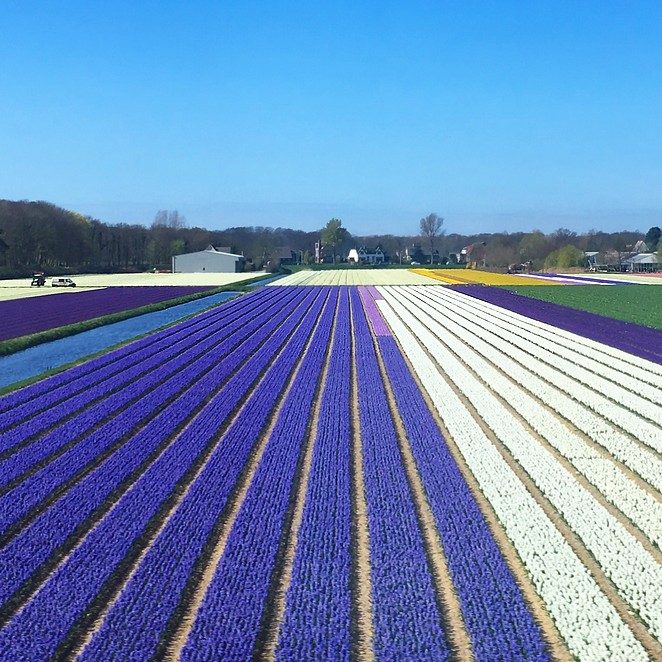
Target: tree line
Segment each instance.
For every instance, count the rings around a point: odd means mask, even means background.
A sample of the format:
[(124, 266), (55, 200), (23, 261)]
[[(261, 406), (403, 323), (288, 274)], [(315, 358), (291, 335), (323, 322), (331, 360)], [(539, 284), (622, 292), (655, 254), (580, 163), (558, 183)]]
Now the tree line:
[[(396, 263), (411, 245), (420, 245), (444, 257), (472, 243), (486, 242), (486, 264), (499, 268), (515, 262), (533, 261), (535, 268), (542, 268), (547, 257), (556, 252), (569, 260), (569, 246), (575, 249), (574, 258), (586, 251), (625, 250), (645, 236), (635, 231), (608, 233), (596, 230), (581, 235), (565, 228), (546, 235), (540, 231), (507, 233), (503, 232), (474, 234), (446, 233), (442, 231), (443, 219), (434, 213), (420, 220), (417, 230), (410, 234), (352, 235), (338, 219), (332, 219), (317, 231), (307, 232), (293, 229), (256, 226), (212, 230), (188, 226), (185, 218), (176, 211), (159, 211), (150, 225), (118, 223), (110, 224), (46, 202), (0, 200), (0, 276), (25, 276), (38, 269), (53, 274), (75, 272), (134, 271), (169, 268), (172, 255), (206, 249), (209, 244), (227, 248), (246, 257), (248, 269), (256, 269), (294, 253), (297, 261), (313, 261), (315, 243), (321, 240), (337, 260), (347, 255), (349, 249), (358, 246), (381, 247)], [(651, 232), (660, 228), (651, 228), (645, 240), (657, 243)]]

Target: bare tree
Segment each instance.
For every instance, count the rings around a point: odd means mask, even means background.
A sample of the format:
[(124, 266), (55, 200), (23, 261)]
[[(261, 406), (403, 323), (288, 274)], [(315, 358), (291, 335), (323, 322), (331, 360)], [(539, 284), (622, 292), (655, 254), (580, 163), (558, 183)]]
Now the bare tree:
[(434, 247), (436, 239), (440, 234), (444, 219), (435, 213), (431, 213), (420, 220), (420, 228), (421, 236), (426, 238), (430, 247), (430, 265), (433, 261)]

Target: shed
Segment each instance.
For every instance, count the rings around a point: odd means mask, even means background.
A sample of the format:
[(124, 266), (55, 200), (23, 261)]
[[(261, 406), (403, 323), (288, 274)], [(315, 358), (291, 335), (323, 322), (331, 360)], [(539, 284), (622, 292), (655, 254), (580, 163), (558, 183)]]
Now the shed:
[(622, 265), (630, 272), (655, 272), (659, 270), (660, 266), (657, 254), (653, 253), (640, 253), (622, 261)]
[(172, 256), (172, 273), (200, 273), (204, 272), (219, 273), (234, 273), (243, 271), (245, 260), (244, 256), (231, 253), (220, 250), (211, 245), (204, 250), (191, 253), (176, 255)]

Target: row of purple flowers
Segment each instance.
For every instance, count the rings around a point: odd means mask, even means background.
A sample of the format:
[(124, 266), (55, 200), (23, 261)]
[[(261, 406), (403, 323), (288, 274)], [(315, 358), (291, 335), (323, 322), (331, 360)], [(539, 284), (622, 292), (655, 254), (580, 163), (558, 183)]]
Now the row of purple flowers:
[[(7, 625), (0, 634), (0, 651), (18, 653), (32, 659), (51, 656), (60, 650), (75, 622), (82, 617), (89, 617), (91, 604), (112, 575), (116, 574), (152, 521), (175, 495), (176, 486), (216, 444), (219, 428), (248, 394), (279, 348), (289, 337), (307, 306), (301, 304), (315, 295), (300, 293), (293, 297), (291, 291), (284, 298), (295, 305), (284, 306), (265, 323), (263, 318), (257, 328), (243, 327), (238, 333), (245, 338), (238, 347), (210, 354), (216, 359), (207, 367), (198, 362), (199, 377), (196, 383), (188, 387), (179, 380), (163, 387), (180, 392), (179, 396), (113, 454), (76, 484), (9, 544), (1, 553), (14, 561), (2, 590), (2, 598), (8, 598), (59, 548), (86, 522), (103, 515), (110, 495), (124, 484), (128, 488), (116, 504), (41, 588), (31, 601)], [(192, 420), (174, 440), (168, 441), (188, 416), (204, 403), (204, 410)]]
[(97, 290), (69, 292), (10, 300), (0, 302), (0, 341), (19, 337), (89, 320), (95, 318), (138, 308), (150, 304), (158, 303), (212, 289), (208, 287), (192, 286), (139, 286), (135, 287), (111, 287)]

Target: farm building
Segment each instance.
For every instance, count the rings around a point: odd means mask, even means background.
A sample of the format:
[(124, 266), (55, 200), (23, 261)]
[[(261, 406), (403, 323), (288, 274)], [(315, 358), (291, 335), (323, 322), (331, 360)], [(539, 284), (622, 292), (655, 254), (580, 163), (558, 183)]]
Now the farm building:
[(655, 272), (659, 270), (660, 266), (657, 254), (653, 253), (639, 253), (622, 261), (622, 264), (627, 272)]
[(230, 253), (210, 245), (205, 250), (172, 256), (172, 273), (199, 273), (203, 272), (230, 273), (243, 272), (245, 260), (244, 256)]
[(388, 257), (384, 252), (380, 245), (373, 249), (366, 248), (364, 245), (358, 248), (359, 249), (354, 248), (349, 251), (347, 259), (348, 262), (367, 264), (382, 264), (388, 261)]

